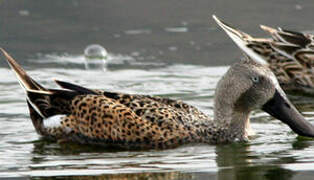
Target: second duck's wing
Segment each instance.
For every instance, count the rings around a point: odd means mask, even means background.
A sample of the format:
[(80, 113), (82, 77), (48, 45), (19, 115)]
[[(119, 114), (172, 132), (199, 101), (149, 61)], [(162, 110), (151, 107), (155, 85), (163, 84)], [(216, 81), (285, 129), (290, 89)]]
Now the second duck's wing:
[(297, 45), (302, 48), (313, 48), (313, 35), (309, 34), (305, 34), (303, 33), (294, 31), (282, 29), (282, 28), (275, 29), (264, 25), (259, 26), (265, 31), (269, 33), (272, 37), (275, 43), (276, 42), (280, 42), (288, 44), (292, 44)]
[[(312, 69), (314, 66), (311, 59), (313, 55), (310, 45), (308, 41), (304, 42), (306, 38), (298, 33), (294, 33), (286, 31), (283, 31), (286, 33), (278, 33), (273, 29), (265, 26), (261, 26), (266, 30), (267, 29), (271, 34), (274, 39), (255, 38), (237, 29), (232, 27), (218, 19), (215, 15), (214, 18), (218, 24), (240, 48), (243, 52), (251, 58), (268, 65), (274, 73), (278, 79), (283, 88), (287, 90), (299, 90), (310, 93), (314, 93), (311, 89), (314, 87), (314, 72)], [(307, 49), (301, 48), (300, 44), (304, 45), (306, 44)], [(289, 43), (291, 42), (298, 43), (298, 44)], [(283, 39), (287, 39), (284, 42)]]
[[(301, 86), (300, 88), (304, 87), (304, 91), (308, 91), (311, 89), (306, 89), (306, 87), (313, 88), (314, 86), (314, 50), (313, 35), (288, 30), (280, 29), (282, 28), (275, 29), (267, 26), (261, 25), (262, 29), (267, 32), (270, 33), (273, 39), (270, 43), (271, 47), (276, 51), (290, 59), (298, 63), (298, 66), (295, 65), (288, 68), (292, 67), (291, 74), (293, 74), (296, 84)], [(300, 65), (303, 68), (300, 71)]]
[(313, 72), (314, 70), (314, 41), (313, 37), (314, 37), (312, 34), (307, 34), (288, 30), (280, 29), (282, 28), (276, 29), (267, 26), (261, 25), (261, 28), (265, 31), (271, 34), (273, 41), (271, 41), (271, 43), (272, 47), (280, 53), (284, 55), (289, 58), (293, 59), (297, 61), (306, 69)]

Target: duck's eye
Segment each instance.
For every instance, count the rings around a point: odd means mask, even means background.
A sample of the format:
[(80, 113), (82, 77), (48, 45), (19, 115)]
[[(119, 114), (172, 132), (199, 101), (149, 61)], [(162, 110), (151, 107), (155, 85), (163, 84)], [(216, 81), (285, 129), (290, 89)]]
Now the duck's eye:
[(259, 81), (259, 77), (255, 76), (254, 77), (253, 75), (252, 80), (254, 83), (258, 83)]

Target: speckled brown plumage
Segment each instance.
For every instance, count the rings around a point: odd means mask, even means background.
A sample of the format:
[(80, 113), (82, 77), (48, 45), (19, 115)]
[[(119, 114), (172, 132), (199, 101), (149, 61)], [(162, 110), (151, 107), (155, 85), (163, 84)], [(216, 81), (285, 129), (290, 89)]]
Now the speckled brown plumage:
[[(98, 139), (100, 144), (106, 142), (112, 145), (124, 146), (130, 148), (152, 148), (157, 147), (159, 148), (175, 146), (187, 142), (192, 142), (197, 137), (195, 128), (192, 129), (190, 123), (185, 122), (181, 117), (185, 115), (183, 111), (178, 111), (172, 106), (152, 100), (149, 98), (140, 98), (140, 99), (130, 95), (121, 94), (117, 94), (114, 98), (103, 95), (90, 95), (78, 96), (73, 99), (71, 106), (73, 110), (70, 116), (67, 117), (64, 121), (64, 125), (70, 127), (74, 133), (78, 133), (87, 137), (87, 141), (91, 140), (97, 142)], [(191, 131), (187, 132), (189, 128)]]
[[(117, 93), (97, 91), (93, 91), (94, 93), (73, 96), (73, 99), (68, 102), (67, 115), (61, 122), (62, 126), (55, 128), (44, 128), (41, 134), (63, 141), (76, 141), (85, 144), (96, 144), (101, 145), (116, 146), (129, 149), (139, 148), (143, 149), (148, 148), (169, 148), (188, 143), (209, 142), (214, 143), (219, 141), (218, 137), (208, 138), (208, 127), (213, 124), (212, 120), (194, 107), (180, 101), (165, 98), (140, 95), (133, 95)], [(56, 82), (62, 86), (71, 89), (71, 84), (59, 81)], [(71, 132), (67, 132), (66, 128), (70, 128)]]
[[(182, 101), (159, 97), (155, 97), (144, 95), (134, 95), (96, 90), (92, 90), (66, 82), (56, 81), (64, 90), (47, 89), (39, 85), (30, 77), (26, 73), (6, 52), (3, 52), (7, 58), (10, 65), (15, 70), (22, 85), (26, 90), (28, 98), (27, 101), (29, 108), (32, 121), (37, 132), (45, 137), (62, 142), (71, 141), (78, 142), (84, 144), (93, 144), (107, 146), (114, 146), (129, 149), (169, 148), (188, 143), (200, 143), (202, 142), (213, 143), (230, 140), (223, 136), (224, 129), (215, 128), (213, 121), (206, 115), (194, 107), (187, 104)], [(59, 126), (44, 126), (46, 119), (57, 115), (63, 115)]]
[(121, 93), (93, 90), (69, 83), (60, 81), (55, 82), (64, 89), (46, 89), (34, 81), (16, 62), (10, 55), (0, 48), (6, 57), (9, 64), (16, 74), (21, 85), (27, 93), (27, 102), (34, 127), (39, 134), (59, 142), (72, 142), (130, 149), (159, 149), (170, 148), (189, 143), (208, 143), (212, 144), (239, 141), (247, 141), (249, 137), (254, 134), (250, 128), (249, 116), (251, 111), (262, 108), (277, 116), (276, 112), (272, 108), (279, 109), (276, 105), (287, 109), (279, 110), (278, 117), (286, 123), (296, 132), (307, 136), (314, 137), (314, 127), (308, 123), (304, 119), (287, 99), (270, 69), (249, 59), (234, 63), (218, 83), (215, 98), (214, 119), (210, 118), (196, 108), (178, 100), (144, 95), (133, 95)]
[(280, 83), (283, 88), (289, 90), (296, 90), (303, 87), (314, 87), (314, 74), (312, 70), (308, 69), (308, 66), (305, 66), (294, 59), (286, 56), (282, 54), (273, 48), (268, 40), (263, 41), (259, 40), (257, 41), (251, 40), (247, 46), (253, 50), (256, 53), (262, 56), (269, 64), (269, 68), (273, 71)]
[[(210, 139), (208, 131), (214, 132), (213, 121), (203, 113), (194, 107), (182, 102), (182, 101), (144, 95), (133, 95), (118, 93), (97, 91), (97, 95), (90, 95), (78, 96), (73, 99), (71, 108), (73, 109), (72, 115), (66, 120), (65, 125), (72, 128), (75, 134), (80, 133), (87, 137), (87, 141), (91, 140), (99, 144), (107, 141), (109, 145), (116, 145), (129, 148), (167, 148), (176, 146), (187, 143), (207, 142), (216, 143), (224, 139), (213, 136)], [(70, 84), (58, 81), (56, 82), (63, 87), (71, 89)]]
[(282, 29), (281, 28), (275, 29), (265, 26), (260, 26), (263, 30), (271, 34), (271, 38), (255, 38), (239, 30), (228, 25), (220, 20), (216, 19), (219, 25), (226, 31), (233, 32), (240, 40), (236, 42), (240, 47), (246, 55), (250, 54), (243, 46), (247, 47), (249, 49), (265, 60), (278, 79), (280, 84), (284, 90), (301, 91), (299, 92), (314, 94), (314, 37), (312, 34), (296, 32)]

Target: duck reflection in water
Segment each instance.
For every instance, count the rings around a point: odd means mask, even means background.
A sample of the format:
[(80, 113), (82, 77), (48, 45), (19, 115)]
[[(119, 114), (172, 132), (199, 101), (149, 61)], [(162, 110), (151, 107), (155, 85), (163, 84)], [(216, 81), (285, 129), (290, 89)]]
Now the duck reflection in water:
[[(291, 170), (283, 168), (278, 162), (282, 161), (287, 162), (287, 157), (277, 158), (270, 158), (267, 163), (260, 163), (260, 157), (254, 156), (254, 152), (250, 149), (250, 145), (244, 144), (230, 144), (226, 145), (216, 145), (216, 162), (219, 169), (217, 175), (219, 180), (242, 179), (266, 179), (287, 180), (292, 179), (297, 173)], [(295, 162), (298, 160), (294, 158), (289, 162)]]

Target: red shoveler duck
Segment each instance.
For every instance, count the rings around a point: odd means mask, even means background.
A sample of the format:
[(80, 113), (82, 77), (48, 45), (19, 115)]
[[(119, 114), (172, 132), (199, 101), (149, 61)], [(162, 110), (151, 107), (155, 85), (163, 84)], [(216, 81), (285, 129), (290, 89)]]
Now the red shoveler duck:
[(262, 25), (261, 26), (262, 29), (270, 34), (272, 38), (255, 38), (235, 28), (220, 20), (215, 16), (213, 16), (218, 24), (240, 48), (245, 54), (259, 61), (260, 63), (267, 64), (276, 76), (281, 86), (285, 91), (302, 93), (314, 95), (314, 35), (310, 34), (281, 29), (281, 28), (276, 29)]
[(253, 110), (261, 109), (285, 123), (297, 134), (304, 136), (314, 137), (314, 127), (307, 121), (303, 117), (290, 102), (280, 87), (274, 75), (269, 68), (251, 59), (245, 59), (231, 66), (227, 72), (218, 83), (215, 96), (214, 118), (211, 118), (194, 107), (179, 100), (143, 95), (135, 95), (89, 89), (66, 82), (55, 80), (62, 89), (48, 89), (39, 84), (24, 71), (21, 67), (5, 50), (1, 49), (11, 68), (15, 73), (27, 96), (26, 100), (30, 113), (30, 117), (37, 132), (44, 137), (61, 142), (71, 142), (129, 149), (157, 149), (172, 148), (189, 143), (206, 143), (213, 144), (237, 141), (248, 141), (252, 133), (249, 116)]

